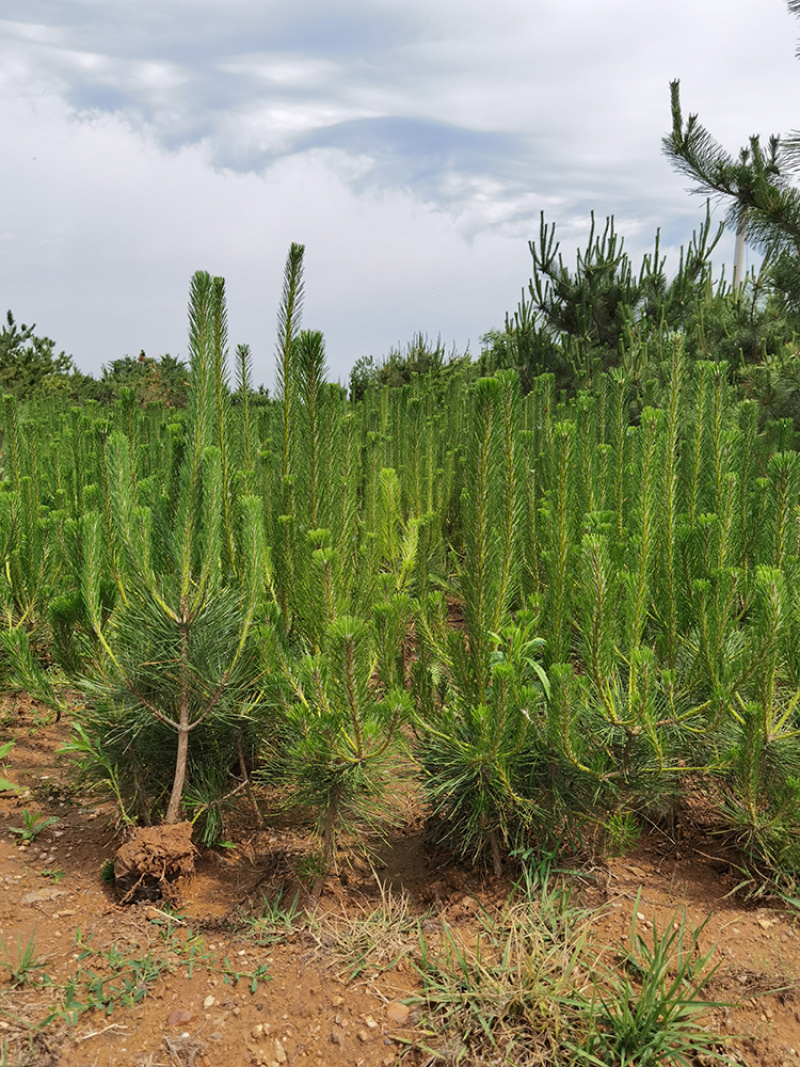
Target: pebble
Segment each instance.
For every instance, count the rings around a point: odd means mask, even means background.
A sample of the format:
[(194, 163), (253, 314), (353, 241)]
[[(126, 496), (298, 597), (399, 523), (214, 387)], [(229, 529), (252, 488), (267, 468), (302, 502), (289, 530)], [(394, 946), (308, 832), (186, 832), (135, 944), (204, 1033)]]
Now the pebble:
[(385, 1010), (386, 1017), (392, 1022), (398, 1025), (404, 1025), (408, 1020), (410, 1013), (410, 1008), (398, 1001), (392, 1001), (387, 1006)]
[(172, 1026), (185, 1024), (192, 1021), (194, 1017), (192, 1010), (182, 1009), (175, 1009), (169, 1015), (166, 1024)]
[(279, 1039), (275, 1039), (274, 1046), (274, 1051), (275, 1061), (279, 1064), (283, 1064), (287, 1062), (288, 1056), (283, 1044)]
[(204, 999), (203, 1004), (203, 1008), (206, 1010), (210, 1009), (215, 1003), (215, 996), (209, 995)]
[(370, 1041), (370, 1036), (367, 1030), (363, 1029), (357, 1030), (357, 1039), (363, 1043)]

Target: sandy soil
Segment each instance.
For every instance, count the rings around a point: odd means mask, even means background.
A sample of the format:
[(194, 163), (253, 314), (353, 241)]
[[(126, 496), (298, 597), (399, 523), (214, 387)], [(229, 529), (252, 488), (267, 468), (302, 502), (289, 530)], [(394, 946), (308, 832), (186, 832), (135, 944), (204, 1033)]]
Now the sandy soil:
[[(0, 704), (0, 742), (16, 738), (5, 773), (23, 792), (0, 794), (0, 946), (0, 958), (15, 965), (33, 939), (33, 965), (15, 986), (7, 967), (0, 970), (0, 1063), (53, 1067), (212, 1067), (245, 1064), (305, 1064), (329, 1067), (422, 1067), (433, 1059), (415, 1047), (414, 1012), (401, 1002), (415, 993), (414, 942), (382, 943), (380, 934), (360, 963), (357, 942), (348, 955), (341, 950), (357, 923), (391, 893), (396, 900), (407, 894), (409, 905), (431, 927), (445, 920), (469, 941), (480, 905), (491, 906), (507, 893), (508, 885), (455, 865), (426, 849), (419, 814), (410, 807), (407, 823), (384, 851), (377, 876), (362, 862), (325, 882), (314, 921), (290, 927), (264, 918), (265, 901), (291, 900), (312, 842), (294, 829), (274, 824), (262, 832), (231, 833), (238, 847), (200, 852), (194, 877), (180, 884), (182, 904), (175, 918), (159, 900), (122, 907), (100, 872), (122, 842), (110, 809), (74, 792), (67, 759), (55, 751), (69, 734), (66, 723), (41, 725), (44, 712), (20, 694)], [(641, 927), (666, 924), (684, 905), (691, 925), (708, 921), (701, 938), (721, 963), (710, 995), (733, 1003), (708, 1019), (722, 1033), (741, 1035), (726, 1050), (741, 1064), (758, 1067), (800, 1064), (800, 938), (797, 913), (728, 896), (739, 878), (732, 860), (701, 827), (688, 823), (678, 844), (652, 837), (627, 856), (584, 868), (582, 902), (600, 910), (597, 929), (609, 945), (625, 943), (635, 907)], [(9, 830), (24, 827), (23, 810), (59, 819), (27, 844)]]

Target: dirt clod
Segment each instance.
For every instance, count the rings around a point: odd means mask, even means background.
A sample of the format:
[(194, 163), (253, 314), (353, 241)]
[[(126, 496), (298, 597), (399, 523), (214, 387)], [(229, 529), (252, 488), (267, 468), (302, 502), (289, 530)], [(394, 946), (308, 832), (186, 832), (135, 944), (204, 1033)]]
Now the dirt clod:
[(189, 822), (141, 828), (135, 831), (134, 836), (119, 848), (114, 858), (114, 872), (115, 886), (121, 904), (130, 904), (143, 900), (155, 900), (163, 898), (174, 904), (179, 902), (177, 880), (194, 874), (194, 864), (197, 851), (191, 841), (192, 827)]

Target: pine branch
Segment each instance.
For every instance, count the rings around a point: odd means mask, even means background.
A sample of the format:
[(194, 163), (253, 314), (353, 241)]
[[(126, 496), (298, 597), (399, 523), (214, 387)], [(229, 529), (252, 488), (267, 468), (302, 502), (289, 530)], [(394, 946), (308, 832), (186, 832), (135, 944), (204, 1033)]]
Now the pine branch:
[(291, 422), (291, 382), (292, 346), (298, 331), (302, 312), (303, 295), (303, 267), (304, 245), (292, 243), (286, 260), (282, 296), (278, 314), (277, 365), (277, 391), (279, 400), (283, 401), (282, 466), (282, 475), (285, 479), (289, 474), (289, 437)]
[(744, 226), (749, 239), (771, 254), (789, 250), (800, 253), (800, 191), (789, 183), (785, 173), (792, 160), (793, 149), (787, 150), (778, 136), (771, 136), (765, 149), (757, 135), (750, 138), (749, 145), (741, 150), (736, 160), (723, 148), (692, 113), (684, 123), (680, 99), (680, 82), (671, 82), (672, 131), (662, 142), (664, 152), (677, 170), (697, 183), (692, 191), (729, 201), (729, 217), (735, 224)]

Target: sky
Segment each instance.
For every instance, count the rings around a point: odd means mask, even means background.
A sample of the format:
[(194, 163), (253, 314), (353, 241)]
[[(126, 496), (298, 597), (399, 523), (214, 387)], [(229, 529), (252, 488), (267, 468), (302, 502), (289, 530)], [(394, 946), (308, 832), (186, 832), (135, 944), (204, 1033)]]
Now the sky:
[[(284, 264), (291, 241), (305, 244), (304, 328), (324, 331), (330, 378), (345, 381), (358, 357), (382, 358), (420, 332), (455, 352), (479, 354), (482, 334), (501, 327), (531, 275), (528, 240), (537, 236), (541, 211), (553, 224), (567, 263), (586, 241), (591, 211), (600, 220), (611, 214), (636, 265), (660, 228), (668, 269), (704, 214), (704, 203), (662, 155), (661, 139), (670, 129), (669, 81), (680, 78), (684, 113), (694, 112), (728, 150), (735, 153), (751, 134), (787, 133), (800, 126), (800, 23), (779, 0), (310, 0), (0, 0), (0, 307), (51, 338), (87, 373), (140, 350), (186, 358), (188, 283), (198, 268), (226, 278), (230, 343), (251, 345), (256, 382), (273, 387), (276, 322)], [(719, 247), (719, 261), (732, 257), (732, 237)]]

